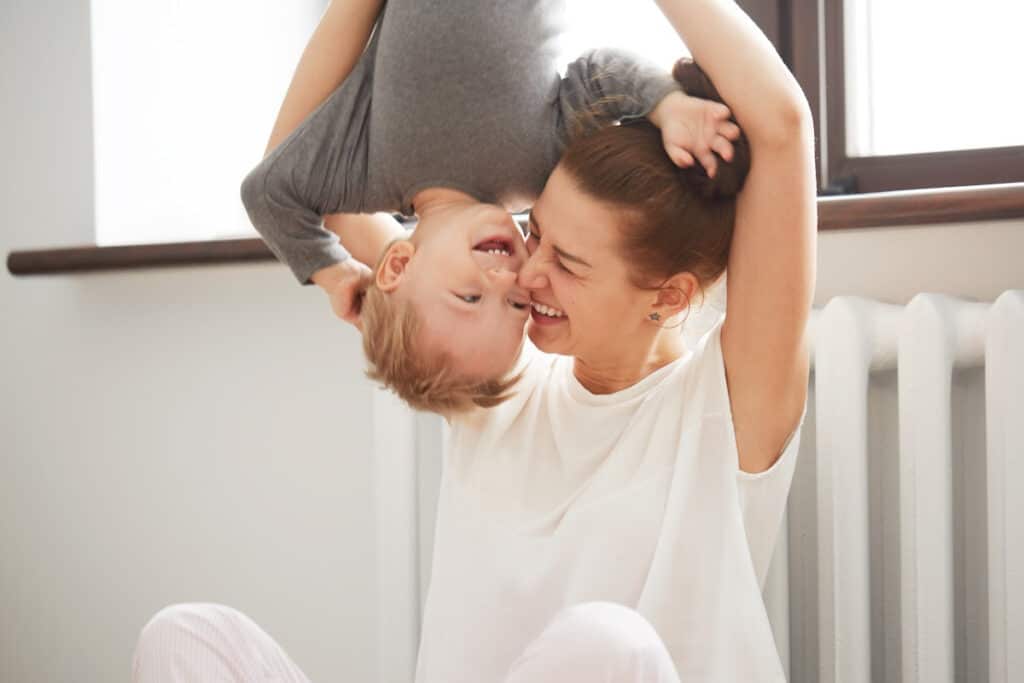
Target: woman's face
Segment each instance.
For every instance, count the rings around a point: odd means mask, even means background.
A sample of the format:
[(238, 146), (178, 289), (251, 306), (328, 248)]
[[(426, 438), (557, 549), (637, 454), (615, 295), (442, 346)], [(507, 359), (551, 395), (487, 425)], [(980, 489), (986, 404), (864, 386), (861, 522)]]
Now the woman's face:
[(581, 191), (570, 174), (560, 166), (555, 169), (531, 211), (527, 247), (530, 257), (519, 273), (519, 285), (530, 292), (532, 304), (528, 335), (541, 351), (573, 356), (595, 364), (612, 361), (648, 323), (646, 317), (657, 293), (631, 285), (626, 261), (620, 247), (621, 213)]

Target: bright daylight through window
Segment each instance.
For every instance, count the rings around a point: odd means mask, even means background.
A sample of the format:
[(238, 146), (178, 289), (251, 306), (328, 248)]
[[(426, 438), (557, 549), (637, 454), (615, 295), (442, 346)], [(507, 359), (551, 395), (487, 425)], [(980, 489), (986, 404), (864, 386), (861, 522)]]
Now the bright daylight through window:
[[(238, 195), (241, 178), (259, 162), (297, 62), (327, 3), (323, 0), (221, 0), (211, 3), (198, 0), (92, 0), (92, 25), (96, 215), (96, 238), (99, 245), (197, 240), (255, 235)], [(622, 2), (569, 0), (571, 33), (565, 47), (566, 60), (592, 46), (615, 45), (640, 50), (668, 66), (682, 51), (680, 42), (652, 2), (626, 5)]]
[(846, 152), (851, 156), (891, 155), (1024, 145), (1024, 89), (1020, 85), (1024, 54), (1024, 43), (1018, 34), (1024, 21), (1024, 4), (1002, 0), (976, 0), (966, 3), (955, 0), (846, 0), (844, 17), (848, 131)]

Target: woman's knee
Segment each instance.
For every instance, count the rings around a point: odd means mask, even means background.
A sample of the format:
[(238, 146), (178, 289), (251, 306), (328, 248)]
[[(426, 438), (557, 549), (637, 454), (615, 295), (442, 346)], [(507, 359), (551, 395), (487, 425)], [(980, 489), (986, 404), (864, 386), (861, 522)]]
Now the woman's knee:
[(582, 680), (605, 681), (678, 681), (670, 655), (652, 625), (636, 611), (620, 604), (605, 602), (591, 602), (574, 605), (558, 612), (539, 637), (530, 644), (511, 672), (509, 681)]
[(158, 611), (143, 627), (139, 636), (139, 645), (146, 645), (173, 641), (185, 636), (192, 636), (203, 630), (221, 628), (228, 624), (246, 622), (249, 618), (231, 607), (214, 603), (180, 603), (170, 605)]
[(245, 614), (233, 608), (213, 603), (186, 603), (172, 605), (161, 610), (144, 626), (139, 636), (133, 661), (133, 680), (137, 683), (178, 683), (182, 681), (210, 680), (247, 682), (254, 680), (290, 681), (308, 683), (308, 679), (273, 639)]
[(576, 642), (584, 641), (594, 646), (606, 647), (621, 652), (645, 649), (661, 642), (656, 631), (647, 619), (634, 610), (621, 604), (606, 602), (587, 602), (567, 607), (555, 615), (546, 631), (553, 638), (566, 639)]
[(222, 648), (226, 647), (234, 636), (249, 627), (250, 620), (240, 612), (227, 606), (213, 603), (183, 603), (168, 606), (157, 612), (142, 628), (137, 639), (132, 665), (134, 679), (155, 680), (145, 672), (168, 669), (179, 659), (196, 653), (196, 643), (201, 642)]

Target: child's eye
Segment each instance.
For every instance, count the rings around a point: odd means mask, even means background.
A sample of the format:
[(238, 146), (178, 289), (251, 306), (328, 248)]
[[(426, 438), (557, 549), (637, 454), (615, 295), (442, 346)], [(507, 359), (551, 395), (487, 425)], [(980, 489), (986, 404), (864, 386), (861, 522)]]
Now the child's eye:
[(456, 294), (457, 297), (467, 303), (474, 304), (480, 301), (481, 297), (480, 295), (464, 295)]
[(526, 308), (527, 308), (528, 304), (523, 303), (519, 303), (515, 301), (511, 300), (507, 300), (512, 306), (518, 310), (522, 310)]

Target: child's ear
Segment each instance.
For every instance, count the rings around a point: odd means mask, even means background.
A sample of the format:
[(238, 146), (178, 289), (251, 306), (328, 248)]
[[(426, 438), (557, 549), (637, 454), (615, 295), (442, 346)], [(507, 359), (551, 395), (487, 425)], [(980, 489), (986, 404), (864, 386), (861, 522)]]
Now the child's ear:
[(394, 291), (398, 286), (407, 269), (416, 248), (410, 241), (402, 239), (393, 243), (384, 255), (382, 264), (378, 269), (375, 278), (375, 284), (381, 291), (388, 292)]

